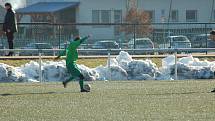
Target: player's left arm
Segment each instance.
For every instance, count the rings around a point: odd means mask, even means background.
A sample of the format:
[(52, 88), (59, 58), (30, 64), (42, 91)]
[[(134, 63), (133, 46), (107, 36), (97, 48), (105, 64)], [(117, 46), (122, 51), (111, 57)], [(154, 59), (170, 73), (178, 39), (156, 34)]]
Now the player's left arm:
[(73, 41), (71, 46), (73, 46), (71, 47), (77, 49), (80, 45), (81, 44), (89, 38), (90, 36), (89, 35), (77, 41)]
[(80, 38), (80, 43), (81, 43), (85, 42), (89, 37), (90, 39), (90, 35), (89, 35), (85, 37), (81, 39)]
[(66, 54), (66, 52), (68, 48), (64, 50), (60, 52), (60, 53), (55, 59), (55, 60), (60, 58), (61, 56), (65, 56)]

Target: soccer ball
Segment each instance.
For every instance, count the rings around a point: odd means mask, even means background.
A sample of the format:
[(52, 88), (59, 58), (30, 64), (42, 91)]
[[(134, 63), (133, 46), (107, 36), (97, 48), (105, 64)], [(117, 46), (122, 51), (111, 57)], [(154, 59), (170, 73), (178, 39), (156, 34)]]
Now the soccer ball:
[(85, 90), (90, 91), (91, 89), (91, 85), (89, 84), (85, 84), (84, 87)]

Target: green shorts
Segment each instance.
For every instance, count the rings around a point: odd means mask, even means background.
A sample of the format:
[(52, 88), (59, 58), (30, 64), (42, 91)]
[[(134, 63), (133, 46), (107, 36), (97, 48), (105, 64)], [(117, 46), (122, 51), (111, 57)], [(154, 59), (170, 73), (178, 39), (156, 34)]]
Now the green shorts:
[(77, 63), (70, 63), (72, 64), (67, 64), (66, 66), (69, 73), (73, 75), (71, 76), (78, 77), (81, 75), (82, 75), (76, 64)]

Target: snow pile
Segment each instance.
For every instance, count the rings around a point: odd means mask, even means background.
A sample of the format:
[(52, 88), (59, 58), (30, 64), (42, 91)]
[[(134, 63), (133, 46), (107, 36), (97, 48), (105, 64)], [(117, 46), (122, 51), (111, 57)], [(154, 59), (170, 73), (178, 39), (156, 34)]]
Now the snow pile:
[[(210, 62), (206, 60), (205, 61), (201, 61), (197, 58), (193, 58), (191, 54), (190, 56), (181, 58), (177, 61), (177, 65), (178, 79), (213, 79), (214, 77), (215, 68), (215, 64), (214, 62)], [(175, 63), (175, 57), (174, 59), (169, 59), (171, 58), (173, 58), (170, 56), (166, 58), (162, 60), (164, 62), (161, 62), (167, 65), (163, 65), (163, 68), (168, 76), (168, 73), (170, 76), (168, 77), (173, 77), (175, 73), (175, 66), (174, 61)]]
[(91, 69), (87, 67), (84, 65), (78, 65), (78, 67), (83, 75), (85, 79), (85, 81), (94, 81), (98, 79), (99, 78), (99, 74), (93, 69)]
[(162, 67), (164, 68), (168, 68), (173, 65), (175, 64), (175, 56), (174, 55), (170, 55), (166, 57), (167, 58), (162, 59)]
[(112, 65), (112, 67), (111, 65), (109, 69), (108, 66), (100, 66), (96, 68), (95, 67), (95, 71), (99, 74), (99, 77), (96, 79), (99, 80), (127, 80), (127, 75), (128, 75), (126, 71), (122, 68), (121, 67), (116, 65)]
[[(42, 63), (42, 77), (44, 81), (60, 81), (64, 80), (68, 77), (66, 72), (65, 65), (64, 67), (65, 63), (64, 61), (60, 62), (57, 62), (50, 61)], [(34, 61), (32, 61), (20, 67), (16, 67), (16, 72), (22, 73), (23, 76), (27, 78), (27, 82), (28, 81), (33, 82), (38, 82), (39, 78), (39, 63)], [(26, 81), (26, 80), (22, 80), (22, 81)]]
[[(63, 81), (69, 78), (70, 76), (71, 75), (67, 72), (66, 65), (65, 61), (54, 62), (52, 61), (42, 62), (42, 75), (43, 81)], [(26, 64), (22, 66), (17, 68), (18, 71), (22, 73), (24, 73), (22, 74), (29, 79), (27, 80), (33, 82), (37, 82), (38, 79), (39, 81), (39, 65), (37, 62), (33, 61), (30, 61), (32, 62)], [(86, 81), (93, 81), (97, 79), (98, 74), (94, 71), (91, 69), (83, 65), (78, 65), (78, 67), (81, 71), (84, 76)]]
[(6, 65), (7, 64), (0, 63), (0, 82), (19, 82), (23, 80), (26, 80), (25, 76), (21, 73), (17, 71), (16, 70), (14, 67)]
[(95, 71), (99, 74), (99, 78), (96, 79), (99, 80), (128, 80), (128, 75), (125, 69), (126, 67), (127, 69), (128, 64), (132, 59), (128, 53), (122, 51), (116, 58), (111, 58), (109, 62), (107, 59), (107, 65), (105, 66), (100, 66), (96, 68), (95, 67)]
[(157, 67), (155, 66), (157, 65), (151, 62), (153, 61), (149, 60), (144, 60), (146, 61), (140, 60), (134, 60), (130, 62), (129, 61), (127, 70), (129, 77), (129, 79), (132, 80), (154, 80), (156, 76), (156, 73), (159, 72)]
[(116, 64), (126, 70), (128, 69), (128, 66), (129, 62), (133, 61), (132, 57), (126, 52), (123, 51), (122, 50), (116, 58), (116, 60), (118, 64)]
[[(173, 80), (175, 72), (175, 56), (171, 55), (167, 57), (162, 60), (162, 67), (158, 68), (152, 61), (147, 59), (145, 60), (137, 60), (133, 59), (127, 52), (122, 51), (116, 58), (111, 58), (105, 66), (99, 66), (95, 68), (89, 68), (83, 65), (77, 65), (81, 72), (84, 76), (86, 81), (105, 80)], [(181, 58), (177, 61), (178, 75), (179, 79), (214, 79), (215, 66), (215, 62), (210, 62), (206, 60), (201, 62), (199, 59), (189, 56)], [(32, 61), (20, 67), (15, 67), (9, 66), (5, 64), (0, 63), (0, 82), (38, 82), (39, 78), (39, 66), (38, 62)], [(42, 75), (43, 81), (63, 81), (67, 79), (71, 76), (66, 69), (66, 65), (65, 61), (53, 62), (55, 61), (49, 61), (45, 62), (42, 62)]]
[[(159, 72), (157, 67), (155, 66), (157, 65), (151, 62), (153, 61), (149, 60), (144, 60), (146, 61), (140, 60), (134, 60), (127, 52), (121, 51), (119, 55), (115, 58), (113, 58), (110, 60), (110, 64), (106, 63), (108, 64), (105, 66), (100, 66), (96, 68), (96, 71), (99, 73), (100, 77), (96, 80), (155, 80), (156, 74), (158, 72)], [(110, 65), (110, 68), (107, 66)]]

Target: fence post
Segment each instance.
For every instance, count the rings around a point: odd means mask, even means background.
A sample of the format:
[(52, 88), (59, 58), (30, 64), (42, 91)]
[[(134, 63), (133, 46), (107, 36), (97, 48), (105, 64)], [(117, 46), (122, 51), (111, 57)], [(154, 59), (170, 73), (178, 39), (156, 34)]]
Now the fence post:
[(175, 80), (179, 79), (178, 78), (177, 65), (177, 52), (176, 50), (174, 54), (175, 58)]
[(111, 78), (111, 52), (110, 54), (111, 50), (108, 50), (108, 69), (109, 73), (108, 71), (109, 75), (109, 81), (113, 80)]
[(41, 55), (42, 55), (40, 51), (39, 56), (39, 81), (42, 82), (42, 59)]

